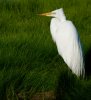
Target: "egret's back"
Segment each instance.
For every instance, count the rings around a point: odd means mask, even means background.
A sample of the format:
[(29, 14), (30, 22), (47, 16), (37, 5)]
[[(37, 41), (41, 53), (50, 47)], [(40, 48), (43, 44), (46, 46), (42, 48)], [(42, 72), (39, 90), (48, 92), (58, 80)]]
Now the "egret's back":
[(84, 66), (83, 59), (82, 50), (79, 38), (78, 39), (78, 34), (76, 29), (72, 22), (70, 21), (64, 20), (66, 21), (62, 22), (55, 18), (54, 17), (51, 21), (51, 27), (50, 25), (51, 33), (51, 34), (55, 43), (56, 43), (59, 55), (61, 55), (68, 66), (69, 66), (73, 73), (74, 73), (78, 76), (82, 75), (84, 76), (85, 72), (84, 74), (85, 70), (84, 72)]

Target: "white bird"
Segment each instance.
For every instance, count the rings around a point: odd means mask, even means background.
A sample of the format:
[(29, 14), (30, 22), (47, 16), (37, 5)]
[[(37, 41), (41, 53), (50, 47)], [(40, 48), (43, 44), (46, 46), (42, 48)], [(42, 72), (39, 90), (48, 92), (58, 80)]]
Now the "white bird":
[(78, 76), (85, 76), (85, 72), (83, 58), (82, 50), (80, 40), (78, 36), (78, 33), (73, 23), (71, 22), (73, 21), (66, 20), (66, 17), (63, 11), (63, 8), (62, 8), (46, 13), (40, 14), (38, 14), (44, 16), (48, 16), (52, 17), (50, 27), (50, 29), (53, 41), (56, 43), (57, 48), (59, 55), (61, 55), (64, 61), (72, 71), (74, 73)]

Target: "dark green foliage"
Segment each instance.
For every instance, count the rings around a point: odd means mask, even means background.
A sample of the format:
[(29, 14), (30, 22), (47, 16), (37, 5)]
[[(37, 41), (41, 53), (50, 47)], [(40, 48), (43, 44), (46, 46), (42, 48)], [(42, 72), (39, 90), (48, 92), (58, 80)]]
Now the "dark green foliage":
[[(56, 95), (57, 99), (70, 100), (90, 100), (91, 96), (91, 63), (90, 59), (91, 60), (89, 55), (91, 55), (91, 9), (91, 0), (38, 0), (0, 0), (0, 100), (18, 100), (20, 95), (24, 100), (28, 100), (31, 96), (37, 92), (51, 91), (51, 90), (56, 92)], [(57, 51), (56, 46), (53, 42), (50, 33), (50, 28), (49, 30), (50, 22), (50, 18), (43, 17), (36, 15), (43, 12), (47, 12), (56, 9), (60, 8), (63, 7), (68, 20), (72, 20), (76, 27), (77, 27), (81, 41), (83, 45), (84, 55), (86, 63), (86, 76), (85, 80), (79, 79), (74, 75), (72, 73), (64, 62), (62, 58), (58, 55)]]

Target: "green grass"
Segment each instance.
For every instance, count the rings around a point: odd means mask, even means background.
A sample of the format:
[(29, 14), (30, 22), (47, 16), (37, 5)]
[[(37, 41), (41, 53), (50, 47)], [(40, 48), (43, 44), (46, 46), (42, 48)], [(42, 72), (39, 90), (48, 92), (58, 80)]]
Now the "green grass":
[[(17, 95), (20, 94), (22, 95), (24, 100), (28, 100), (31, 96), (37, 92), (52, 91), (56, 91), (57, 95), (57, 99), (68, 100), (76, 100), (80, 98), (80, 100), (90, 100), (91, 96), (91, 74), (90, 76), (86, 76), (85, 80), (78, 79), (75, 75), (73, 75), (66, 65), (63, 60), (58, 54), (56, 47), (52, 40), (49, 27), (50, 23), (50, 18), (42, 17), (38, 16), (37, 14), (39, 13), (46, 12), (59, 8), (63, 7), (65, 13), (67, 17), (67, 19), (72, 20), (75, 25), (78, 29), (82, 44), (83, 44), (84, 55), (86, 55), (90, 50), (91, 52), (91, 16), (91, 0), (53, 0), (21, 0), (0, 0), (0, 100), (17, 100), (19, 99)], [(64, 90), (63, 94), (59, 91)]]

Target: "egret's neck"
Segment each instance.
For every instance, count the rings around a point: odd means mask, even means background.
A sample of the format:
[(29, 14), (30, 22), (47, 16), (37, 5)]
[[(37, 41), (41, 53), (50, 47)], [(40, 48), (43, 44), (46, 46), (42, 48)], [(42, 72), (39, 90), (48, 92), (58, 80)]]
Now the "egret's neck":
[(62, 22), (66, 21), (66, 17), (64, 13), (61, 13), (58, 18), (61, 22)]

